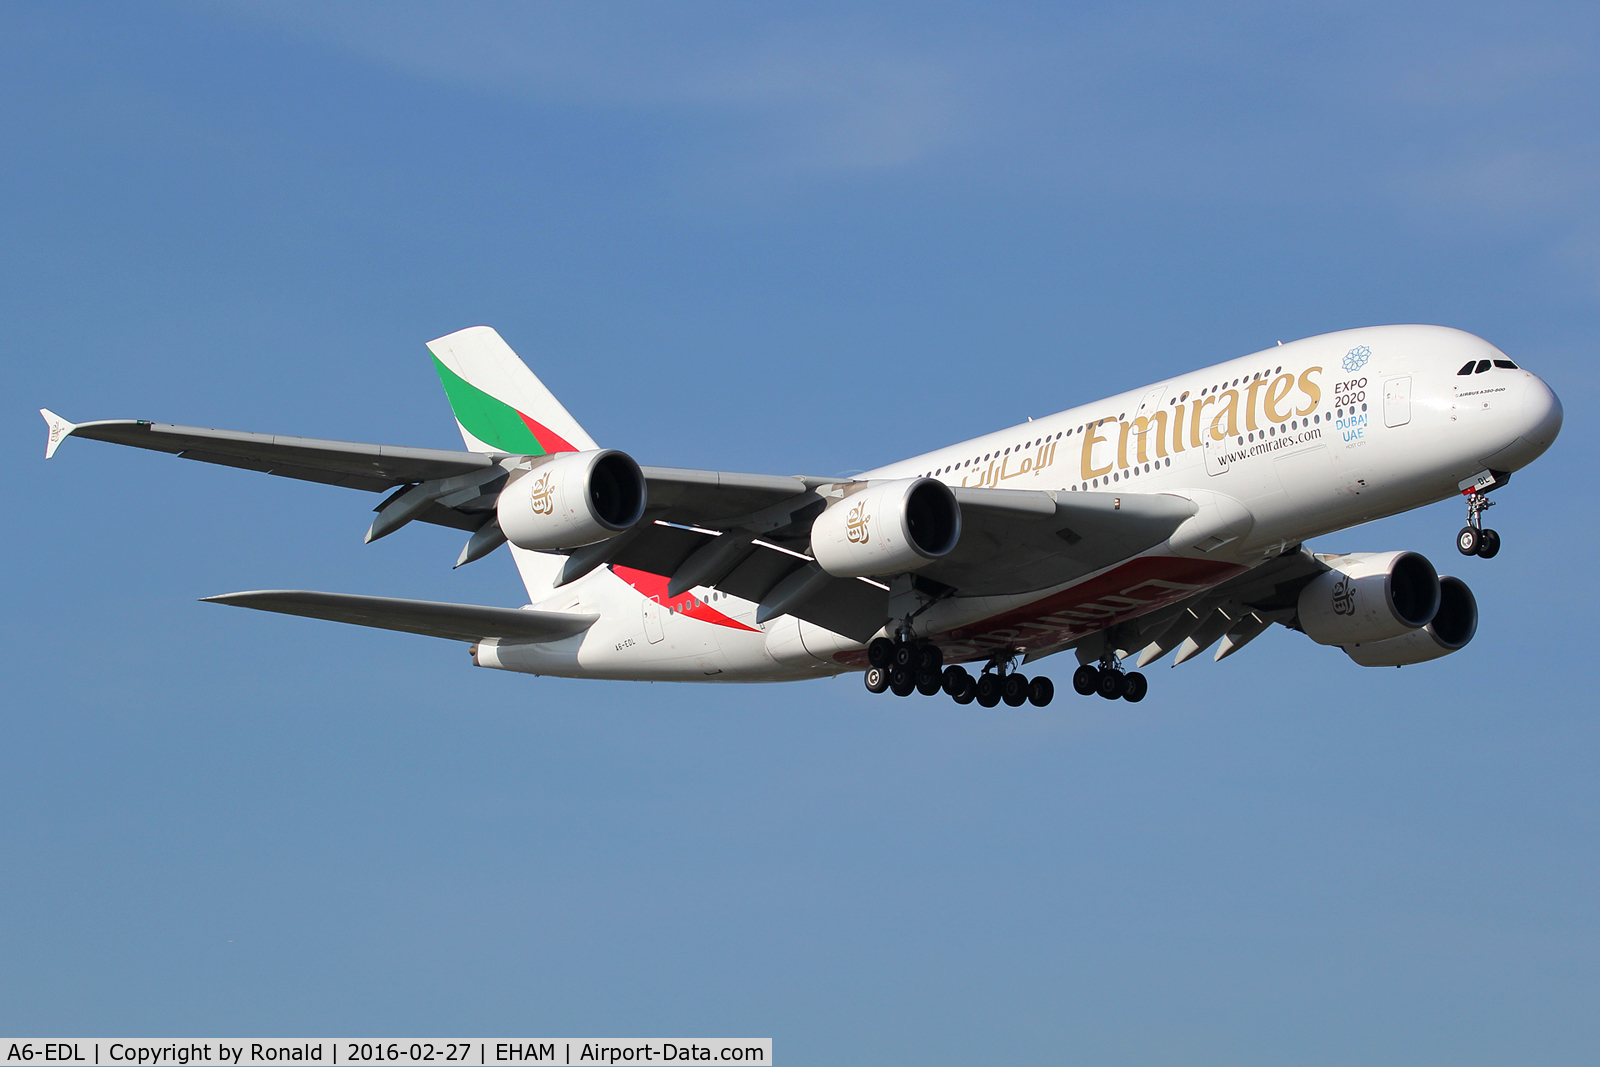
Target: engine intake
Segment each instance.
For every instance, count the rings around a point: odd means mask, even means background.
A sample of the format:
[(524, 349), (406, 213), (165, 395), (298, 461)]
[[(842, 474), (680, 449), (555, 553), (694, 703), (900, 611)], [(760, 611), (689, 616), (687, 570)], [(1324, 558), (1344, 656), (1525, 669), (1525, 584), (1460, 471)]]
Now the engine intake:
[(1298, 602), (1299, 626), (1312, 640), (1325, 645), (1347, 646), (1382, 641), (1415, 631), (1431, 622), (1441, 606), (1440, 580), (1430, 561), (1415, 552), (1382, 553), (1354, 553), (1333, 559), (1330, 570), (1309, 583), (1301, 592)]
[(1444, 576), (1439, 578), (1440, 602), (1438, 612), (1426, 626), (1400, 636), (1380, 641), (1347, 646), (1344, 650), (1356, 663), (1365, 666), (1403, 666), (1439, 658), (1464, 648), (1474, 637), (1478, 620), (1478, 612), (1475, 598), (1466, 583), (1456, 577)]
[(496, 502), (497, 519), (509, 542), (524, 549), (562, 551), (601, 541), (635, 525), (642, 517), (647, 501), (647, 485), (638, 464), (629, 456), (614, 449), (561, 454), (508, 483)]
[(842, 577), (890, 575), (916, 569), (951, 552), (961, 537), (961, 511), (952, 491), (941, 482), (927, 477), (876, 483), (831, 505), (812, 522), (811, 551), (818, 564), (831, 575)]

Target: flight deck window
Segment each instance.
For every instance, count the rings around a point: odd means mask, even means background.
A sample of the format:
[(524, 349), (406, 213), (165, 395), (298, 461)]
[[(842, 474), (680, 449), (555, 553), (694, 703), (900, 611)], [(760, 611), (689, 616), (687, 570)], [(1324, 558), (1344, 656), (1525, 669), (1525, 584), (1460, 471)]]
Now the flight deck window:
[(1491, 368), (1491, 360), (1479, 360), (1476, 366), (1475, 373), (1481, 374), (1487, 371)]
[(1519, 369), (1515, 363), (1509, 360), (1497, 359), (1492, 362), (1496, 368), (1503, 369)]
[(1476, 364), (1475, 361), (1469, 361), (1457, 372), (1459, 376), (1471, 375)]

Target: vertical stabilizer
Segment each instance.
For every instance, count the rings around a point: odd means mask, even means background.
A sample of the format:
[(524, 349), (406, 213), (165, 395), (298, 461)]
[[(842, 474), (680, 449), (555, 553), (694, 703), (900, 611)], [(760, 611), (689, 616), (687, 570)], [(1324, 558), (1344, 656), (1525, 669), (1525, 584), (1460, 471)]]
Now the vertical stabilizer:
[(492, 327), (471, 327), (431, 341), (427, 345), (468, 449), (479, 452), (536, 455), (595, 449), (596, 443)]
[[(435, 339), (427, 344), (467, 449), (478, 452), (537, 456), (595, 449), (597, 444), (492, 327), (478, 325)], [(508, 545), (533, 605), (550, 598), (565, 561), (565, 556), (525, 550)]]

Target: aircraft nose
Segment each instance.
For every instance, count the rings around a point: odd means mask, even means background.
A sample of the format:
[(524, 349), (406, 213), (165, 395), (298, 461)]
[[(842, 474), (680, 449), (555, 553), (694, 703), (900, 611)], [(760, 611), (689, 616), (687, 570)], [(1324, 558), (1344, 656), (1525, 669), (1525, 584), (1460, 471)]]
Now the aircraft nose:
[(1535, 376), (1530, 376), (1532, 379), (1525, 390), (1523, 408), (1525, 429), (1522, 436), (1535, 445), (1542, 451), (1553, 443), (1563, 424), (1563, 408), (1559, 399), (1545, 382)]

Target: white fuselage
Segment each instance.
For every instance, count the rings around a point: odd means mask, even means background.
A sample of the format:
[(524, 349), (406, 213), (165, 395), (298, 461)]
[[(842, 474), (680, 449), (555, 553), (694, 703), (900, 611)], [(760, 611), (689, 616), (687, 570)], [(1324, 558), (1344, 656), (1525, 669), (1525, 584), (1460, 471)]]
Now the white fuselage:
[[(1193, 500), (1199, 512), (1160, 547), (1065, 585), (1005, 597), (957, 597), (937, 603), (919, 619), (919, 632), (943, 646), (947, 663), (984, 658), (1003, 647), (1034, 653), (1064, 646), (1089, 633), (1194, 595), (1307, 539), (1453, 496), (1463, 480), (1486, 470), (1517, 471), (1547, 449), (1561, 426), (1561, 405), (1543, 380), (1510, 364), (1505, 354), (1476, 336), (1442, 326), (1385, 326), (1346, 331), (1296, 341), (868, 471), (860, 480), (930, 476), (952, 486), (1124, 494), (1173, 494)], [(786, 615), (757, 626), (755, 604), (703, 587), (669, 600), (663, 578), (603, 566), (533, 607), (599, 613), (602, 619), (580, 636), (549, 644), (480, 644), (473, 655), (480, 666), (564, 676), (691, 681), (775, 681), (834, 674), (864, 666), (863, 644)], [(519, 554), (524, 571), (560, 561)], [(1491, 364), (1483, 373), (1458, 373), (1481, 360)]]

